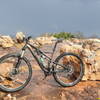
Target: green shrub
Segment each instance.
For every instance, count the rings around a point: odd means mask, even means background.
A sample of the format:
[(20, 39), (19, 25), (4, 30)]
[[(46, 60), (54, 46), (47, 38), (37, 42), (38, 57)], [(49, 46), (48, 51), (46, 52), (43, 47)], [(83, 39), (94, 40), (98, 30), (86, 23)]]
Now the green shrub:
[(53, 35), (54, 37), (59, 39), (60, 38), (68, 39), (73, 38), (74, 38), (74, 35), (68, 32), (59, 32), (61, 33), (56, 33)]

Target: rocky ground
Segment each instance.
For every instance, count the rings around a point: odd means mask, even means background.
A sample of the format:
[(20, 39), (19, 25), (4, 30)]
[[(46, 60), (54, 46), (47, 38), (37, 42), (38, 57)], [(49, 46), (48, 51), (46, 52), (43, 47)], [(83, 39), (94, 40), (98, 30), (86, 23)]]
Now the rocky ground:
[[(47, 77), (45, 80), (43, 80), (44, 76), (43, 72), (41, 71), (37, 68), (37, 70), (35, 67), (35, 71), (33, 68), (33, 75), (31, 80), (27, 87), (26, 87), (22, 90), (18, 92), (14, 93), (7, 93), (9, 94), (1, 92), (0, 93), (0, 100), (95, 100), (100, 97), (100, 81), (84, 81), (78, 82), (80, 83), (76, 85), (76, 86), (64, 88), (58, 85), (55, 81), (52, 76)], [(2, 55), (13, 52), (19, 51), (19, 49), (15, 47), (11, 47), (13, 48), (4, 49), (0, 48), (0, 55)], [(47, 48), (51, 49), (51, 46), (49, 45), (44, 45), (46, 46), (42, 47), (43, 50), (47, 50)], [(33, 62), (32, 64), (35, 66)], [(32, 63), (32, 60), (31, 61)]]
[(78, 84), (76, 86), (72, 87), (63, 88), (56, 83), (52, 76), (47, 77), (45, 80), (41, 80), (43, 79), (43, 73), (40, 71), (33, 71), (33, 76), (31, 81), (27, 87), (20, 91), (16, 93), (11, 94), (13, 95), (11, 96), (16, 97), (17, 100), (95, 100), (100, 97), (100, 82), (98, 81), (85, 81), (87, 82), (82, 81)]
[[(86, 74), (85, 80), (83, 80), (76, 85), (72, 87), (68, 87), (64, 88), (58, 85), (55, 81), (52, 76), (47, 77), (45, 80), (43, 80), (44, 76), (43, 72), (42, 72), (37, 64), (29, 53), (28, 51), (26, 54), (26, 55), (29, 59), (30, 60), (32, 65), (33, 71), (32, 79), (31, 80), (27, 87), (26, 87), (22, 90), (18, 92), (14, 93), (3, 93), (1, 90), (0, 95), (0, 100), (95, 100), (100, 98), (100, 78), (98, 78), (97, 79), (97, 74), (99, 70), (91, 72), (92, 73), (89, 73), (91, 68), (90, 66), (93, 66), (91, 63), (92, 63), (91, 59), (89, 62), (88, 60), (84, 61), (86, 65), (88, 69), (86, 69)], [(19, 51), (23, 44), (15, 44), (14, 42), (12, 43), (11, 37), (9, 40), (6, 40), (8, 39), (3, 40), (6, 41), (1, 44), (0, 51), (0, 56), (2, 56), (8, 53), (17, 52)], [(68, 44), (69, 45), (73, 42), (71, 41), (65, 41), (62, 46), (64, 47), (62, 49), (61, 47), (61, 43), (58, 47), (56, 52), (55, 53), (54, 58), (56, 58), (61, 52), (68, 51)], [(45, 43), (43, 38), (42, 40), (43, 44), (47, 43), (46, 42), (50, 44), (45, 45), (43, 45), (41, 49), (44, 51), (51, 51), (54, 44), (52, 44), (49, 42), (48, 41), (47, 37)], [(76, 44), (80, 44), (80, 43), (85, 40), (81, 40), (81, 41), (77, 39), (72, 41), (74, 42), (72, 43)], [(96, 60), (98, 63), (99, 65), (100, 61), (99, 63), (100, 56), (99, 58), (100, 51), (98, 52), (96, 52), (98, 56), (96, 56)], [(89, 50), (91, 49), (88, 46), (92, 45), (88, 43), (83, 42), (86, 44), (88, 44), (86, 48), (84, 50), (90, 51)], [(75, 50), (81, 50), (80, 45), (76, 45), (75, 44)], [(8, 43), (8, 41), (11, 40), (11, 44), (7, 45), (5, 43)], [(85, 55), (89, 56), (89, 52), (84, 52)], [(74, 50), (74, 47), (72, 50), (72, 47), (69, 47), (70, 48), (69, 51)], [(99, 47), (98, 43), (97, 45), (96, 43), (96, 47)], [(79, 51), (76, 52), (79, 54)], [(76, 47), (80, 47), (78, 48), (76, 48)], [(100, 73), (99, 75), (98, 77), (100, 76)], [(2, 39), (5, 37), (1, 38)], [(40, 39), (39, 37), (38, 40)], [(86, 76), (87, 75), (88, 75), (88, 77)], [(4, 45), (2, 44), (4, 43)], [(93, 45), (92, 47), (94, 47)], [(66, 49), (67, 47), (67, 51)], [(6, 46), (8, 47), (5, 47)], [(93, 48), (92, 49), (93, 51)], [(82, 56), (83, 58), (83, 55)], [(89, 68), (88, 67), (89, 66)]]
[(33, 76), (30, 82), (27, 87), (20, 91), (15, 93), (9, 94), (7, 94), (1, 93), (1, 97), (3, 97), (3, 99), (0, 99), (1, 100), (95, 100), (100, 97), (100, 82), (98, 81), (81, 81), (80, 83), (73, 87), (70, 87), (64, 88), (58, 85), (55, 81), (52, 76), (47, 77), (45, 80), (42, 80), (44, 77), (42, 72), (40, 71), (33, 71)]

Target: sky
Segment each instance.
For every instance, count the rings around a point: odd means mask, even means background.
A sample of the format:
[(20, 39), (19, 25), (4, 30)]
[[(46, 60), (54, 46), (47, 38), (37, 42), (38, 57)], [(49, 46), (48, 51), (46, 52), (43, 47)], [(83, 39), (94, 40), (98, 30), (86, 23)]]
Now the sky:
[(72, 33), (78, 32), (82, 32), (87, 36), (92, 35), (92, 34), (100, 36), (100, 0), (0, 0), (0, 32), (1, 34), (12, 35), (14, 36), (16, 32), (26, 32), (27, 35), (38, 36), (46, 32), (63, 32), (61, 31), (68, 32), (74, 32)]

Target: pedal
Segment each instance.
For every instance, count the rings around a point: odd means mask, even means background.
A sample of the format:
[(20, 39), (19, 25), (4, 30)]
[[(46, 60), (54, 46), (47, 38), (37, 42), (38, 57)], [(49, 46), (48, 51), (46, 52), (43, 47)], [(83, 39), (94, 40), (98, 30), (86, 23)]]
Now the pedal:
[(48, 73), (44, 73), (45, 76), (44, 77), (42, 80), (45, 80), (48, 75)]
[(46, 76), (41, 80), (45, 80), (47, 76)]

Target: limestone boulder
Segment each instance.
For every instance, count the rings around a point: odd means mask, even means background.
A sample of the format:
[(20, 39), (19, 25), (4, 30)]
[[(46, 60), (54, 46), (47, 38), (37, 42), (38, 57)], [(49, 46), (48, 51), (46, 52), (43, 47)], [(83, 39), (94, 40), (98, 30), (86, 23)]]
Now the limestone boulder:
[(48, 36), (50, 37), (46, 36), (44, 37), (40, 37), (36, 38), (37, 41), (43, 45), (46, 44), (51, 44), (52, 42), (52, 40), (56, 39), (52, 36)]
[[(100, 66), (98, 65), (100, 65), (99, 61), (100, 55), (99, 57), (100, 51), (96, 54), (98, 55), (95, 55), (96, 52), (87, 47), (85, 48), (84, 49), (82, 45), (78, 45), (73, 43), (73, 45), (69, 45), (68, 43), (65, 43), (61, 45), (60, 49), (60, 53), (67, 52), (72, 52), (80, 56), (84, 63), (85, 67), (85, 71), (84, 75), (83, 80), (100, 80), (100, 76), (99, 78), (100, 74)], [(78, 62), (77, 61), (71, 58), (74, 62)], [(63, 61), (67, 59), (67, 60), (70, 58), (66, 59), (68, 58), (64, 58)]]
[(17, 100), (16, 97), (12, 96), (10, 93), (0, 92), (0, 100)]
[(14, 43), (11, 37), (9, 36), (0, 36), (0, 46), (4, 48), (11, 47), (15, 44)]
[(22, 43), (25, 37), (25, 34), (22, 32), (17, 32), (16, 37), (16, 39), (18, 43)]

